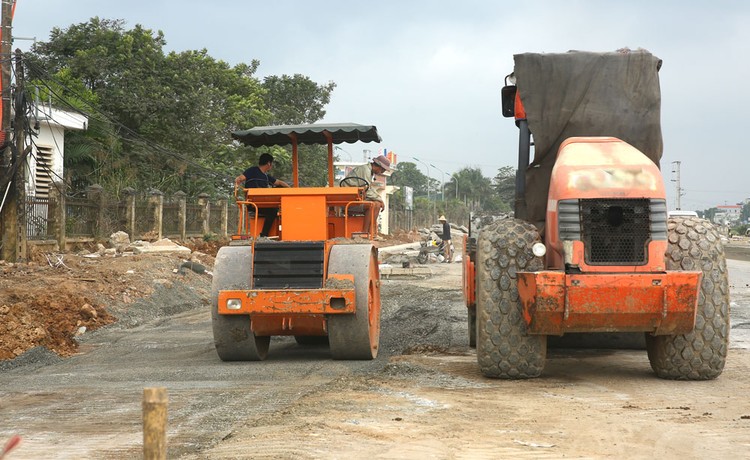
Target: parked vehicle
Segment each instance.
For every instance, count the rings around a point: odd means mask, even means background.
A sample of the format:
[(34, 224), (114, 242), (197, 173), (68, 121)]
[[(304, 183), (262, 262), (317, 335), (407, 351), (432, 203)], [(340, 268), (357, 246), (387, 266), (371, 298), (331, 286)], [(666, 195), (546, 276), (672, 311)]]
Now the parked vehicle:
[[(709, 380), (721, 374), (727, 357), (729, 324), (729, 292), (725, 257), (719, 234), (708, 221), (692, 216), (668, 217), (664, 182), (658, 166), (662, 151), (658, 71), (662, 61), (644, 50), (623, 50), (613, 53), (516, 54), (515, 68), (502, 91), (504, 116), (513, 117), (519, 129), (519, 158), (514, 217), (470, 228), (464, 255), (464, 288), (469, 314), (470, 341), (475, 342), (480, 370), (488, 377), (512, 379), (538, 377), (544, 369), (548, 336), (595, 332), (644, 332), (651, 369), (662, 379)], [(532, 144), (534, 148), (533, 163), (529, 163)]]

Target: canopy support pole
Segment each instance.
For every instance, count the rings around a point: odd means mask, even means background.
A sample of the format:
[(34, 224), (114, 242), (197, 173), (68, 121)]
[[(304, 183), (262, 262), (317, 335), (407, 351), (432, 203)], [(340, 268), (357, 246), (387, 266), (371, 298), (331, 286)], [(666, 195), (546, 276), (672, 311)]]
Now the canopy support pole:
[(298, 159), (298, 152), (297, 133), (290, 133), (289, 136), (292, 141), (292, 165), (293, 183), (293, 187), (299, 187)]
[(326, 130), (322, 132), (327, 141), (328, 157), (328, 183), (329, 187), (334, 187), (334, 176), (333, 153), (333, 145), (332, 136), (329, 131)]

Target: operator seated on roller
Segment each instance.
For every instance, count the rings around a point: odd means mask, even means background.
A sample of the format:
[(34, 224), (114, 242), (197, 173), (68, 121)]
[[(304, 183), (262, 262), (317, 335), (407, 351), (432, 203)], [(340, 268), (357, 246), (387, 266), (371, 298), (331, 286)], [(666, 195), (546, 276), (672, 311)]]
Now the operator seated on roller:
[[(235, 185), (239, 186), (240, 183), (244, 182), (244, 188), (253, 188), (290, 187), (287, 183), (268, 174), (272, 167), (274, 159), (272, 155), (267, 153), (262, 153), (259, 158), (257, 166), (253, 166), (247, 169), (235, 179)], [(259, 216), (264, 217), (264, 223), (260, 235), (262, 237), (268, 237), (269, 233), (278, 214), (278, 208), (259, 208), (258, 211)], [(247, 211), (252, 212), (250, 206)]]
[[(390, 170), (390, 161), (383, 155), (379, 155), (373, 159), (370, 163), (358, 166), (352, 170), (346, 177), (358, 177), (365, 180), (370, 186), (375, 175), (378, 175)], [(384, 209), (384, 204), (380, 196), (375, 189), (371, 186), (367, 188), (365, 199), (373, 202), (373, 206), (364, 206), (365, 219), (364, 217), (365, 228), (369, 230), (377, 219), (379, 212)]]

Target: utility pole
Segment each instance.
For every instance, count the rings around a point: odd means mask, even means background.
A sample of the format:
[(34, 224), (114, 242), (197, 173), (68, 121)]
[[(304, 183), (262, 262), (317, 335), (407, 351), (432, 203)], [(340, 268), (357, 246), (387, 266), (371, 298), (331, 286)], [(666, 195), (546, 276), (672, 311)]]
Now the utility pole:
[(441, 197), (442, 201), (445, 201), (445, 181), (446, 173), (439, 168), (434, 165), (435, 164), (430, 163), (430, 167), (431, 166), (436, 169), (443, 174), (442, 180), (441, 191)]
[[(14, 182), (15, 186), (15, 199), (17, 220), (16, 225), (16, 240), (15, 261), (27, 259), (26, 203), (27, 199), (26, 190), (26, 172), (28, 164), (27, 159), (32, 146), (26, 146), (25, 133), (25, 108), (22, 103), (15, 108), (15, 117), (13, 130), (16, 150)], [(15, 53), (16, 61), (16, 94), (24, 94), (25, 88), (22, 52), (18, 48)], [(22, 101), (22, 98), (16, 98), (17, 101)]]
[(684, 194), (680, 184), (680, 169), (681, 161), (672, 161), (673, 168), (672, 173), (674, 173), (676, 178), (671, 181), (676, 183), (676, 210), (681, 210), (681, 198)]
[(0, 259), (15, 262), (17, 257), (16, 252), (16, 246), (18, 223), (17, 208), (15, 200), (15, 191), (12, 186), (14, 161), (12, 148), (5, 142), (10, 139), (11, 121), (11, 49), (12, 37), (11, 33), (12, 11), (12, 0), (2, 0), (0, 15), (0, 80), (2, 108), (0, 112), (0, 144), (5, 146), (0, 163), (0, 191), (0, 226), (2, 241), (2, 247), (0, 251)]

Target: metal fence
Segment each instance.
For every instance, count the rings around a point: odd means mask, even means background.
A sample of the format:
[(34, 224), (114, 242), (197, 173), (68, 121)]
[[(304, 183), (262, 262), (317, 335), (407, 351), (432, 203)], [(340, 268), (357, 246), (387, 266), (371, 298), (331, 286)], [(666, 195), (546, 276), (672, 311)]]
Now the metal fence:
[(95, 235), (97, 213), (97, 208), (95, 204), (88, 200), (75, 198), (65, 200), (65, 231), (66, 235), (73, 237), (91, 236)]
[(209, 199), (207, 195), (191, 198), (180, 192), (166, 200), (161, 192), (137, 193), (132, 190), (125, 191), (123, 199), (108, 198), (100, 186), (90, 187), (85, 197), (62, 195), (61, 186), (51, 189), (49, 197), (31, 196), (27, 198), (24, 215), (18, 217), (26, 226), (26, 239), (34, 244), (45, 244), (56, 242), (61, 248), (72, 239), (76, 242), (105, 238), (117, 231), (126, 231), (132, 239), (159, 238), (166, 236), (171, 238), (204, 237), (209, 233), (224, 237), (235, 228), (234, 223), (229, 224), (227, 219), (236, 219), (237, 212), (234, 206), (228, 208), (226, 199)]
[(117, 201), (106, 204), (104, 214), (100, 218), (100, 231), (102, 234), (109, 235), (117, 231), (127, 227), (128, 218), (127, 217), (127, 204), (123, 201)]
[[(222, 217), (223, 206), (218, 204), (212, 203), (209, 206), (209, 228), (214, 229), (218, 228), (221, 229), (224, 223)], [(232, 229), (231, 224), (229, 224), (229, 229)]]
[(135, 222), (134, 229), (136, 235), (144, 235), (154, 230), (154, 218), (153, 211), (146, 197), (137, 197), (135, 200)]
[[(193, 198), (179, 192), (167, 198), (159, 191), (138, 193), (130, 189), (126, 190), (122, 199), (115, 199), (107, 196), (101, 187), (94, 186), (87, 190), (85, 198), (60, 195), (62, 187), (53, 187), (50, 191), (50, 197), (28, 197), (25, 210), (25, 222), (27, 239), (33, 242), (56, 240), (62, 248), (68, 238), (79, 240), (105, 238), (117, 231), (126, 231), (132, 240), (168, 237), (179, 239), (190, 237), (204, 237), (211, 234), (224, 237), (237, 231), (238, 208), (234, 199), (210, 199), (206, 194)], [(460, 220), (466, 209), (447, 207), (441, 210), (434, 202), (408, 210), (391, 202), (388, 225), (390, 232), (430, 227), (436, 223), (440, 214), (445, 214), (452, 223), (465, 224)]]
[(237, 232), (238, 224), (237, 226), (238, 220), (239, 208), (234, 200), (230, 200), (227, 211), (227, 217), (228, 233), (231, 234)]
[(187, 233), (192, 234), (202, 234), (204, 230), (203, 225), (203, 212), (205, 207), (198, 204), (187, 203), (185, 207), (186, 214), (185, 217), (185, 228)]
[(49, 239), (49, 198), (45, 197), (28, 197), (26, 205), (26, 226), (27, 238), (30, 240), (42, 240)]
[(180, 234), (179, 225), (179, 213), (180, 205), (178, 201), (164, 202), (162, 214), (162, 223), (163, 233), (168, 236), (176, 236)]

